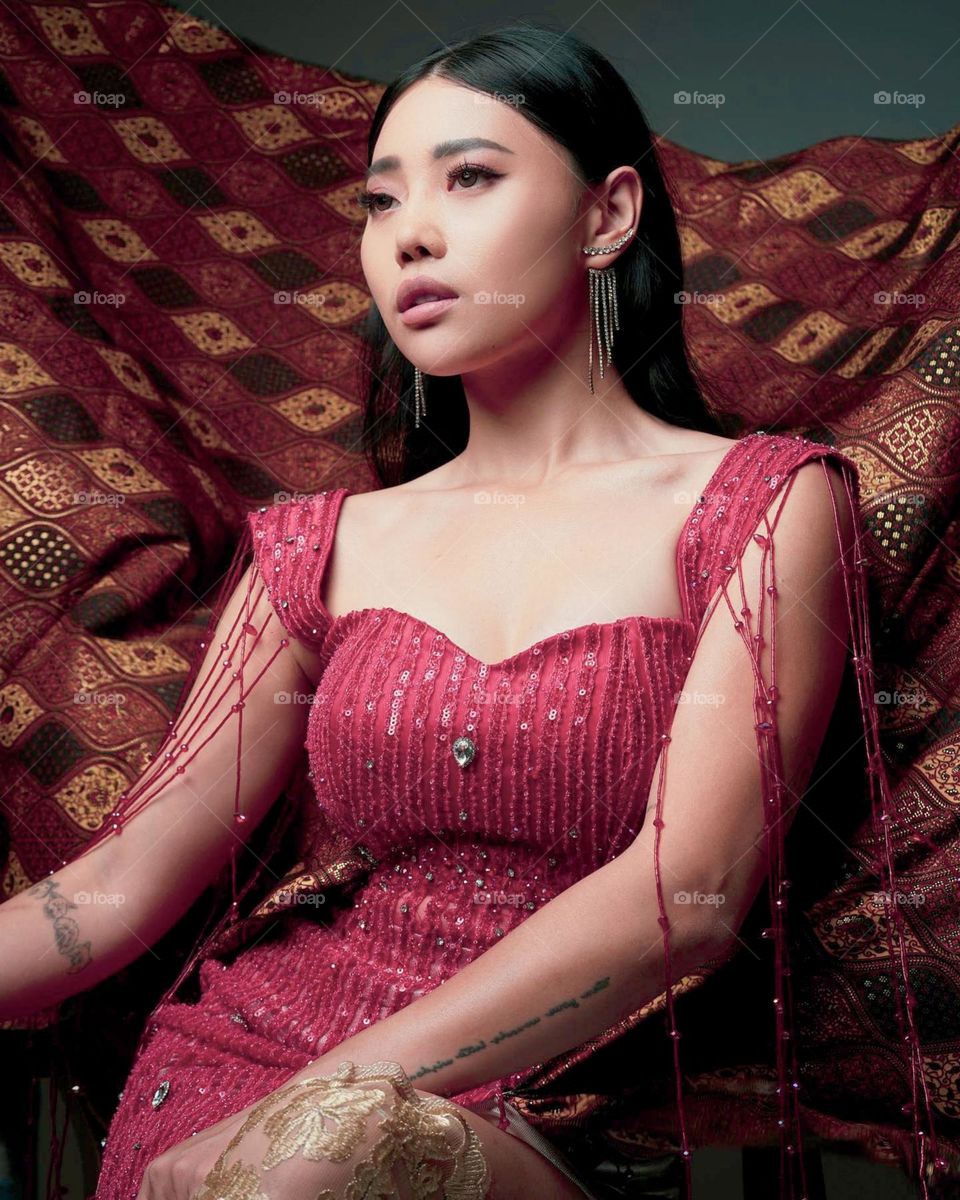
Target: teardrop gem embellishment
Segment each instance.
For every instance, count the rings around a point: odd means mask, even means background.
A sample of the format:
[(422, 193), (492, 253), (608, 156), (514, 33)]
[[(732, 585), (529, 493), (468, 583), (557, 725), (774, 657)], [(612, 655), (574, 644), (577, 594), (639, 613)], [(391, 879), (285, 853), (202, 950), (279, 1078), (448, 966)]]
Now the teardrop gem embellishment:
[(154, 1093), (151, 1100), (152, 1107), (156, 1109), (160, 1107), (167, 1096), (170, 1088), (170, 1080), (163, 1080), (157, 1088)]
[(474, 742), (468, 737), (462, 736), (456, 739), (452, 745), (451, 749), (454, 757), (461, 768), (466, 767), (474, 759), (476, 752), (476, 747)]

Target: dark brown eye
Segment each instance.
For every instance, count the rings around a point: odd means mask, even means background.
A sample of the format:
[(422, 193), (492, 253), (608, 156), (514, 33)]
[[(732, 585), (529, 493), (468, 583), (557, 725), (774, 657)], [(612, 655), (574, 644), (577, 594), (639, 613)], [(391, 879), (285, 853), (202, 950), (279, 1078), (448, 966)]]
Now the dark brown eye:
[[(501, 173), (479, 164), (460, 162), (445, 173), (448, 183), (460, 182), (465, 190), (472, 190), (479, 180), (490, 180), (502, 177)], [(384, 192), (373, 192), (363, 189), (355, 196), (356, 203), (369, 214), (387, 213), (391, 208), (395, 198)], [(387, 203), (381, 204), (381, 200)]]
[(377, 202), (381, 199), (391, 200), (393, 198), (385, 193), (362, 190), (355, 198), (358, 205), (368, 211), (386, 211), (386, 208), (380, 207)]
[(493, 179), (499, 177), (499, 173), (492, 170), (480, 164), (473, 164), (462, 162), (447, 171), (447, 180), (453, 182), (459, 180), (463, 181), (463, 176), (470, 176), (475, 177), (472, 183), (464, 183), (467, 188), (474, 186), (477, 178)]

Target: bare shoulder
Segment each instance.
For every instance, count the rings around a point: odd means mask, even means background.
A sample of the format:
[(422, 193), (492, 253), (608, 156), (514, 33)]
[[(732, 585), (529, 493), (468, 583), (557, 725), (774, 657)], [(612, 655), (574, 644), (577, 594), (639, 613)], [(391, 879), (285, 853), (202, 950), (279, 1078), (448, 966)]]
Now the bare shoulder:
[(441, 533), (445, 522), (456, 515), (456, 505), (463, 502), (471, 489), (453, 477), (448, 464), (443, 464), (415, 478), (398, 484), (350, 494), (343, 501), (337, 525), (337, 545), (342, 555), (351, 554), (351, 547), (362, 553), (361, 548), (381, 545), (394, 534), (402, 532), (409, 536), (413, 530), (424, 537)]
[(797, 539), (814, 545), (818, 543), (836, 550), (838, 537), (846, 548), (854, 541), (856, 516), (843, 479), (843, 470), (839, 463), (825, 456), (818, 456), (800, 464), (794, 471), (781, 522), (789, 522), (794, 528)]
[[(817, 456), (797, 466), (793, 473), (795, 477), (791, 483), (789, 505), (793, 512), (813, 518), (821, 525), (829, 519), (830, 526), (834, 527), (833, 514), (835, 504), (840, 522), (849, 527), (851, 516), (840, 464), (828, 456)], [(688, 475), (690, 479), (704, 478), (711, 470), (719, 466), (725, 456), (743, 438), (730, 438), (708, 433), (682, 431), (673, 454), (667, 454), (664, 459), (665, 464), (672, 464), (673, 478), (678, 480)]]
[(365, 492), (350, 492), (342, 502), (336, 530), (336, 547), (341, 554), (348, 553), (351, 546), (376, 544), (376, 540), (388, 533), (390, 524), (406, 518), (416, 501), (418, 491), (422, 500), (425, 488), (416, 489), (407, 483), (397, 485), (375, 488)]
[[(665, 441), (658, 453), (635, 460), (629, 466), (633, 478), (657, 484), (695, 496), (739, 440), (707, 432), (679, 429)], [(651, 476), (651, 462), (655, 468)]]
[(723, 458), (741, 439), (727, 437), (707, 432), (684, 430), (678, 430), (675, 442), (665, 450), (664, 455), (667, 460), (672, 459), (676, 461), (680, 470), (690, 467), (693, 471), (702, 470), (704, 464), (713, 459), (718, 466)]
[(708, 432), (681, 429), (677, 429), (675, 437), (675, 441), (666, 452), (673, 453), (677, 455), (690, 454), (708, 454), (713, 453), (720, 456), (734, 446), (741, 438), (731, 438)]

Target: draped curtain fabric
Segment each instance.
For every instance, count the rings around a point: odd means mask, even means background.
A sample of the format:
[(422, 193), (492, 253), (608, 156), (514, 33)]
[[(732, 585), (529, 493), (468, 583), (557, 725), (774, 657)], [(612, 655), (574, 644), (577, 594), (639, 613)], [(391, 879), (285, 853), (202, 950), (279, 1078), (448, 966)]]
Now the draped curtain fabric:
[[(0, 8), (0, 365), (0, 731), (2, 895), (11, 896), (74, 856), (141, 772), (166, 732), (204, 633), (208, 608), (248, 510), (291, 493), (374, 486), (357, 448), (361, 416), (355, 377), (359, 324), (369, 303), (359, 263), (360, 211), (353, 202), (365, 165), (365, 135), (384, 85), (282, 57), (170, 7), (130, 0), (85, 5), (12, 3)], [(775, 428), (836, 443), (860, 468), (884, 752), (897, 803), (894, 845), (918, 1025), (943, 1153), (960, 1150), (960, 972), (958, 968), (958, 733), (956, 457), (960, 337), (957, 320), (960, 127), (911, 142), (844, 136), (767, 161), (727, 164), (660, 141), (679, 216), (687, 274), (676, 290), (693, 354), (731, 433)], [(907, 1062), (898, 1039), (888, 942), (864, 777), (824, 755), (817, 791), (822, 816), (794, 839), (794, 966), (807, 1116), (816, 1133), (857, 1143), (873, 1159), (904, 1163), (911, 1143)], [(693, 1142), (774, 1142), (775, 1073), (760, 1029), (772, 1024), (748, 999), (770, 995), (756, 928), (744, 927), (742, 953), (678, 1001)], [(582, 1065), (514, 1098), (528, 1120), (581, 1154), (640, 1159), (676, 1147), (672, 1072), (660, 1001), (643, 1024)], [(55, 1011), (9, 1027), (49, 1026)]]

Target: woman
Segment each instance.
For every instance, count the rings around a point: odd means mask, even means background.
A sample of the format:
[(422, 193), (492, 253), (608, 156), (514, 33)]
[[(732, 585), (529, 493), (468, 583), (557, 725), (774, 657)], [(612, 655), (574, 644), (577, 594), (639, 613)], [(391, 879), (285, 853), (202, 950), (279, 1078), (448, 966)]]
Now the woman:
[[(96, 1200), (237, 1197), (576, 1197), (598, 1193), (505, 1099), (542, 1066), (581, 1061), (664, 994), (678, 1079), (680, 1056), (670, 988), (734, 952), (738, 926), (766, 879), (778, 958), (773, 994), (784, 1146), (801, 1139), (783, 950), (786, 915), (781, 845), (826, 728), (851, 644), (863, 697), (871, 695), (853, 463), (821, 443), (761, 433), (730, 441), (707, 411), (687, 363), (680, 322), (681, 260), (674, 218), (646, 123), (620, 75), (588, 45), (524, 24), (441, 50), (408, 71), (385, 92), (370, 131), (361, 258), (374, 305), (367, 331), (364, 444), (383, 488), (365, 495), (338, 488), (253, 512), (216, 613), (215, 634), (161, 755), (82, 856), (7, 905), (0, 1012), (17, 1016), (91, 986), (137, 956), (181, 915), (269, 811), (306, 742), (317, 806), (301, 862), (241, 921), (235, 897), (228, 927), (200, 949), (151, 1016), (108, 1136)], [(122, 921), (71, 896), (123, 893)], [(201, 996), (188, 1005), (170, 997), (197, 961)], [(35, 957), (53, 925), (58, 956)], [(677, 1088), (681, 1145), (689, 1180), (689, 1147)], [(871, 784), (882, 770), (872, 744)]]

